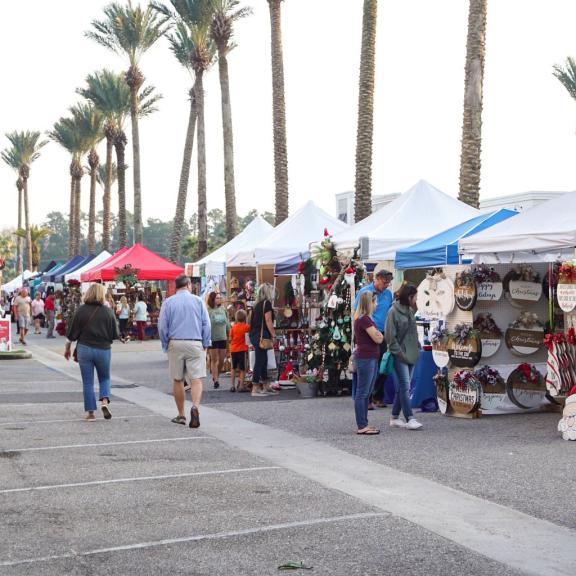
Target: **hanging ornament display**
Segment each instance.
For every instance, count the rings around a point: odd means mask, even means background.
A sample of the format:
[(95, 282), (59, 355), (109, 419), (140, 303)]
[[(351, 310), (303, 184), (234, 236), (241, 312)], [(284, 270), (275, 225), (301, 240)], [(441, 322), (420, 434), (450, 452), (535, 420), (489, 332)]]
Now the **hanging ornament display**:
[(461, 414), (470, 414), (478, 409), (480, 403), (481, 389), (480, 383), (474, 374), (471, 370), (462, 370), (455, 373), (450, 381), (449, 396), (450, 405), (454, 412)]
[(458, 367), (471, 368), (478, 364), (482, 353), (482, 348), (481, 341), (477, 332), (471, 325), (463, 323), (455, 326), (454, 331), (450, 335), (446, 346), (450, 360), (451, 365)]
[(536, 367), (527, 363), (522, 363), (509, 376), (507, 382), (507, 392), (510, 399), (514, 404), (523, 409), (531, 409), (539, 407), (545, 401), (546, 389), (543, 376)]

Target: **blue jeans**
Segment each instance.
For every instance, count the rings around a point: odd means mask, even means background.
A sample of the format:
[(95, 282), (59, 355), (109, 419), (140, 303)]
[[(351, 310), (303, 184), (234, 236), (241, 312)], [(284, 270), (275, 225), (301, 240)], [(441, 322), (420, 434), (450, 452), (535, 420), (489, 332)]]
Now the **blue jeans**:
[(396, 356), (394, 356), (394, 365), (396, 392), (395, 398), (392, 410), (392, 418), (398, 418), (402, 409), (406, 422), (413, 417), (410, 396), (410, 384), (415, 365), (410, 365), (403, 362)]
[(95, 411), (97, 407), (94, 389), (94, 369), (96, 369), (99, 382), (99, 400), (107, 399), (110, 400), (110, 392), (111, 384), (110, 375), (111, 349), (101, 349), (88, 346), (82, 344), (78, 344), (78, 360), (82, 378), (83, 386), (84, 405), (85, 411)]
[(259, 346), (259, 337), (257, 341), (251, 338), (251, 342), (254, 347), (255, 355), (253, 370), (252, 383), (255, 384), (262, 384), (266, 382), (267, 378), (268, 354), (268, 350), (264, 349)]
[(369, 399), (373, 389), (376, 378), (378, 374), (378, 359), (374, 358), (366, 359), (360, 359), (356, 358), (356, 377), (357, 381), (354, 402), (355, 413), (357, 426), (359, 430), (365, 428), (368, 424), (368, 409)]

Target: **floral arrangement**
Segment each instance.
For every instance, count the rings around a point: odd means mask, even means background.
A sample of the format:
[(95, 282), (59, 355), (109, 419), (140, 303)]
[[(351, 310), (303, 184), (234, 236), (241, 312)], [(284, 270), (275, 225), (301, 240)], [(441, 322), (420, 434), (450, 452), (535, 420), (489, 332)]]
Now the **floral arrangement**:
[(576, 284), (576, 264), (573, 262), (565, 262), (561, 264), (558, 273), (559, 278), (557, 283), (566, 284)]
[(73, 287), (78, 286), (82, 283), (81, 282), (75, 279), (72, 279), (67, 282), (68, 286)]
[(455, 326), (452, 335), (451, 335), (458, 344), (463, 344), (470, 338), (478, 335), (476, 330), (471, 325), (464, 323)]
[(133, 268), (131, 264), (127, 264), (121, 268), (115, 268), (115, 282), (122, 282), (128, 286), (135, 285), (138, 281), (137, 276), (140, 271), (141, 270)]
[(473, 372), (469, 370), (462, 370), (455, 373), (453, 377), (452, 384), (453, 387), (459, 390), (474, 389), (478, 389), (480, 385), (478, 380)]
[(479, 333), (488, 335), (498, 337), (502, 335), (502, 331), (497, 325), (493, 318), (491, 313), (482, 313), (477, 316), (474, 321), (473, 326)]
[(492, 388), (504, 386), (505, 384), (504, 380), (500, 373), (495, 369), (489, 366), (485, 365), (478, 369), (474, 373), (479, 382), (485, 387), (492, 387)]
[(527, 363), (523, 363), (518, 366), (516, 370), (520, 373), (520, 378), (525, 384), (529, 384), (536, 385), (540, 383), (542, 376), (535, 366)]
[(500, 275), (492, 268), (482, 264), (475, 268), (472, 273), (475, 282), (478, 284), (489, 282), (501, 282)]
[(510, 328), (519, 329), (531, 329), (537, 327), (543, 327), (542, 323), (539, 319), (537, 314), (532, 312), (522, 311), (519, 316), (514, 322), (510, 324)]
[(475, 285), (475, 280), (472, 272), (468, 271), (463, 271), (463, 272), (456, 274), (456, 285), (460, 287), (467, 287)]
[(444, 324), (438, 324), (434, 329), (430, 337), (430, 340), (433, 345), (435, 344), (439, 345), (445, 343), (449, 337), (449, 333)]
[(435, 384), (438, 388), (443, 387), (447, 388), (449, 384), (449, 381), (447, 375), (441, 370), (440, 370), (433, 376), (433, 380)]

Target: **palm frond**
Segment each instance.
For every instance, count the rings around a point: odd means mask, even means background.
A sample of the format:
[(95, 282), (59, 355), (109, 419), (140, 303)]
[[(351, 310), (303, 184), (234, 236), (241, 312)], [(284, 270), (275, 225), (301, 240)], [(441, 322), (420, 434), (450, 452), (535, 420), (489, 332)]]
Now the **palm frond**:
[(572, 98), (576, 100), (576, 60), (572, 57), (568, 57), (564, 68), (560, 65), (555, 65), (553, 68), (553, 74), (562, 84), (566, 89)]
[(13, 167), (12, 162), (19, 161), (18, 167), (29, 166), (40, 157), (40, 149), (45, 146), (48, 142), (47, 140), (41, 140), (41, 132), (37, 131), (15, 131), (5, 134), (12, 146), (12, 151), (8, 150), (6, 156), (2, 153), (3, 160)]

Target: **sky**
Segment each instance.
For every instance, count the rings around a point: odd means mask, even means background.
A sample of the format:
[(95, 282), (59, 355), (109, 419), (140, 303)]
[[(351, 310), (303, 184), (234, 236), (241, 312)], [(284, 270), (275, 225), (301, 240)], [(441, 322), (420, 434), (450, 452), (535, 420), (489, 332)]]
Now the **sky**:
[[(484, 100), (481, 198), (531, 191), (576, 191), (576, 103), (552, 74), (552, 66), (576, 54), (576, 2), (572, 0), (488, 0)], [(378, 3), (373, 184), (373, 194), (404, 192), (422, 178), (454, 197), (458, 188), (468, 2), (464, 0), (403, 0)], [(335, 194), (354, 189), (358, 84), (363, 0), (286, 0), (282, 7), (286, 95), (290, 205), (292, 213), (310, 199), (335, 215)], [(16, 130), (47, 130), (79, 100), (74, 89), (83, 85), (86, 75), (104, 67), (123, 72), (127, 61), (83, 37), (92, 20), (100, 18), (108, 0), (19, 0), (5, 4), (0, 29), (2, 85), (0, 92), (0, 149), (8, 147), (4, 133)], [(255, 14), (236, 25), (236, 48), (229, 57), (234, 134), (237, 206), (240, 216), (253, 209), (274, 211), (274, 190), (269, 12), (266, 0), (245, 0), (242, 4), (252, 6)], [(189, 106), (187, 95), (193, 79), (177, 62), (163, 39), (141, 58), (140, 66), (148, 81), (164, 95), (158, 112), (140, 122), (143, 216), (170, 220), (174, 214)], [(29, 183), (31, 222), (40, 224), (49, 211), (67, 212), (69, 201), (69, 156), (52, 141), (32, 167)], [(216, 66), (205, 79), (208, 180), (208, 209), (224, 207), (223, 167), (219, 79)], [(0, 230), (16, 225), (17, 197), (14, 173), (3, 162), (0, 166)], [(196, 211), (196, 169), (191, 172), (186, 216)], [(132, 210), (132, 176), (127, 170), (128, 209)], [(88, 210), (88, 178), (84, 178), (82, 208)], [(131, 145), (127, 146), (127, 162), (131, 167)]]

